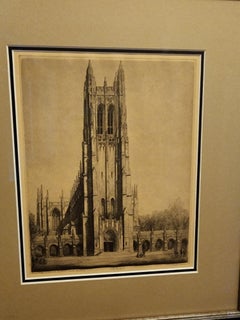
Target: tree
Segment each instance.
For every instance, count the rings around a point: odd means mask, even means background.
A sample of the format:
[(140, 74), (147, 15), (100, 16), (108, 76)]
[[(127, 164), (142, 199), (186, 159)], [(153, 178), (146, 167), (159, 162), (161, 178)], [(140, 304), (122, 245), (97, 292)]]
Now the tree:
[(169, 213), (169, 219), (172, 230), (173, 229), (177, 232), (181, 229), (187, 229), (189, 225), (189, 214), (188, 210), (184, 208), (182, 203), (181, 199), (177, 198), (169, 207), (168, 211)]
[(175, 230), (176, 234), (176, 240), (178, 235), (179, 230), (186, 230), (189, 225), (189, 214), (188, 210), (184, 208), (183, 204), (180, 198), (177, 198), (173, 203), (169, 205), (169, 208), (162, 211), (155, 211), (150, 215), (143, 216), (139, 217), (139, 222), (141, 231), (147, 231), (162, 230), (165, 238), (166, 231), (170, 229)]
[(189, 214), (188, 210), (183, 207), (182, 201), (178, 198), (170, 205), (169, 210), (169, 217), (171, 225), (171, 230), (172, 228), (175, 232), (175, 240), (176, 240), (174, 248), (175, 254), (179, 254), (179, 231), (185, 229), (187, 229), (189, 225)]
[(151, 215), (145, 215), (147, 216), (143, 216), (139, 217), (140, 229), (142, 231), (152, 231), (154, 228), (156, 224), (155, 218)]
[(155, 211), (153, 214), (155, 218), (156, 222), (156, 230), (162, 230), (163, 232), (163, 247), (164, 251), (166, 248), (167, 234), (167, 230), (170, 228), (171, 224), (169, 212), (168, 208), (163, 211), (159, 211), (161, 212)]
[(142, 231), (150, 231), (150, 252), (152, 249), (153, 234), (154, 230), (162, 230), (163, 232), (163, 237), (164, 249), (165, 247), (166, 235), (166, 231), (169, 225), (168, 216), (168, 211), (166, 210), (162, 211), (155, 211), (151, 214), (153, 215), (148, 215), (140, 218), (140, 227)]
[(153, 214), (153, 218), (155, 222), (155, 229), (158, 230), (163, 230), (163, 231), (169, 228), (169, 214), (168, 209), (163, 210), (165, 211), (154, 211)]

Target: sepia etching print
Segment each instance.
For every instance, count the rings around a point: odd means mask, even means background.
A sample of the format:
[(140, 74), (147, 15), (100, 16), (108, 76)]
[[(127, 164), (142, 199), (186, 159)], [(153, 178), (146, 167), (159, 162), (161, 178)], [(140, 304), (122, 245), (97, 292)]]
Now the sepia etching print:
[(11, 51), (14, 64), (12, 90), (14, 94), (13, 109), (13, 124), (15, 132), (16, 172), (19, 192), (19, 217), (22, 266), (25, 280), (34, 281), (71, 278), (79, 279), (102, 276), (155, 274), (196, 270), (197, 252), (198, 202), (199, 198), (202, 73), (203, 54), (198, 52), (187, 53), (139, 52), (112, 52), (57, 50), (34, 50)]

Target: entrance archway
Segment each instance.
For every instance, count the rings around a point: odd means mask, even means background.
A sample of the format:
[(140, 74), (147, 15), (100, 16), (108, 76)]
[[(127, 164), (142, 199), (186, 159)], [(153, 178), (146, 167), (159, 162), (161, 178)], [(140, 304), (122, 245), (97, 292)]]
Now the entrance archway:
[(142, 244), (142, 248), (143, 252), (145, 252), (149, 250), (150, 248), (150, 241), (146, 240), (144, 240)]
[(72, 255), (73, 251), (72, 253), (73, 249), (72, 251), (72, 246), (68, 244), (65, 244), (63, 247), (63, 254), (64, 256), (68, 256)]
[(172, 238), (170, 238), (168, 242), (168, 250), (170, 250), (174, 248), (175, 246), (176, 241)]
[(58, 246), (56, 245), (51, 245), (50, 248), (50, 256), (58, 256), (58, 251), (59, 253)]
[(34, 252), (35, 251), (36, 258), (37, 257), (43, 257), (45, 254), (45, 248), (43, 246), (39, 245), (35, 248)]
[(112, 252), (117, 251), (117, 236), (114, 230), (110, 229), (106, 231), (104, 235), (104, 252)]
[(162, 239), (158, 239), (156, 242), (155, 246), (156, 250), (161, 250), (163, 246), (163, 240)]

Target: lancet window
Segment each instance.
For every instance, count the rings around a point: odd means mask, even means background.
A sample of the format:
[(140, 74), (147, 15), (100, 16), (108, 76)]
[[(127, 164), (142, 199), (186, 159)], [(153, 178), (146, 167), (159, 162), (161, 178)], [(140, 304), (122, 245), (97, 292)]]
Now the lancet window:
[(112, 105), (111, 104), (108, 110), (108, 134), (113, 134), (114, 128), (114, 106)]
[(104, 122), (104, 106), (105, 105), (101, 104), (98, 106), (97, 117), (97, 134), (103, 134)]
[(59, 225), (60, 221), (60, 210), (58, 208), (54, 208), (52, 212), (52, 230), (55, 231), (56, 231)]
[(114, 217), (115, 211), (115, 202), (114, 198), (111, 198), (111, 213), (112, 217)]

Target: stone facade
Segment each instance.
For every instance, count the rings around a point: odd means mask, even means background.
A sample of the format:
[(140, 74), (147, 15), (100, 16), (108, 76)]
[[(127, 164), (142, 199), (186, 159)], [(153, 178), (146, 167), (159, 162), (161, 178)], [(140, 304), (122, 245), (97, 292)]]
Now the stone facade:
[(90, 61), (86, 73), (86, 78), (84, 86), (84, 134), (82, 155), (83, 154), (82, 162), (84, 206), (83, 207), (83, 254), (97, 254), (103, 251), (119, 251), (123, 250), (132, 251), (134, 220), (134, 216), (133, 199), (134, 195), (131, 185), (131, 177), (129, 165), (129, 159), (125, 94), (125, 85), (124, 72), (121, 62), (118, 69), (112, 86), (108, 86), (105, 78), (102, 86), (97, 86)]

